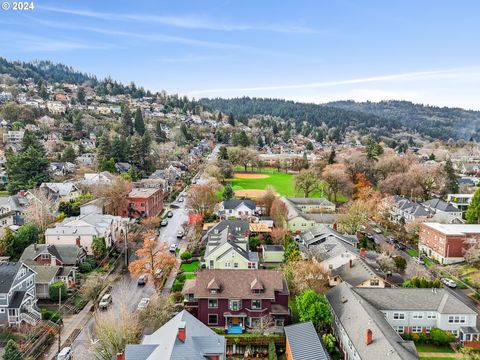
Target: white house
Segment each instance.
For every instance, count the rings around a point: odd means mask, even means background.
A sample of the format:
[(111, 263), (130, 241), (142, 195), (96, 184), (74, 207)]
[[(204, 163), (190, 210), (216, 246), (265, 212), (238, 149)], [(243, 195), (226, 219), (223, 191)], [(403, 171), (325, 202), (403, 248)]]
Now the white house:
[(243, 200), (238, 200), (232, 199), (230, 200), (225, 200), (221, 203), (218, 206), (217, 212), (221, 219), (226, 219), (232, 217), (239, 219), (245, 219), (254, 216), (256, 207), (256, 201), (247, 199)]

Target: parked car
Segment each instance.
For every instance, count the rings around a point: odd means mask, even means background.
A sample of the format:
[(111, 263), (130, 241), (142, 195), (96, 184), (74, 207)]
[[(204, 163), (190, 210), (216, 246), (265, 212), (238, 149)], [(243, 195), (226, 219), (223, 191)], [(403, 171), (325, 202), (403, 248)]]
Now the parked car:
[(413, 257), (413, 259), (412, 257), (413, 261), (421, 265), (425, 265), (425, 263), (421, 258), (417, 257)]
[(382, 233), (381, 229), (377, 228), (374, 228), (373, 231), (378, 234), (381, 234)]
[(442, 278), (441, 280), (443, 284), (451, 288), (456, 288), (457, 286), (456, 282), (454, 280), (447, 278)]
[(177, 244), (171, 244), (169, 250), (170, 252), (175, 253), (177, 249)]
[(70, 347), (64, 347), (58, 354), (56, 359), (59, 360), (71, 360), (72, 358), (72, 351)]
[(102, 298), (99, 303), (99, 307), (101, 310), (105, 310), (113, 303), (112, 299), (112, 295), (108, 293), (102, 297)]
[(148, 276), (147, 274), (144, 274), (140, 275), (140, 276), (137, 281), (137, 285), (140, 286), (144, 286), (148, 280)]
[(180, 203), (184, 201), (184, 198), (183, 197), (179, 197), (177, 201), (180, 202)]
[(150, 298), (142, 298), (137, 307), (137, 311), (140, 311), (146, 309), (150, 301)]
[(404, 251), (406, 248), (406, 246), (404, 244), (400, 243), (396, 243), (395, 247), (400, 250)]
[(184, 235), (184, 231), (183, 230), (179, 230), (177, 233), (177, 238), (183, 238)]
[(170, 218), (174, 217), (173, 216), (173, 212), (171, 211), (170, 211), (167, 213), (167, 217)]
[(168, 225), (168, 221), (169, 220), (165, 219), (161, 221), (160, 225), (163, 227)]

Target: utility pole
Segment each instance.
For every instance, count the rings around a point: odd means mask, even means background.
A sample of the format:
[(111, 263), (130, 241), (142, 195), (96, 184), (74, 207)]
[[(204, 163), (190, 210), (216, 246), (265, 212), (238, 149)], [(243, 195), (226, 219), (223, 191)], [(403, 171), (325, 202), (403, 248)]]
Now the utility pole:
[(125, 262), (125, 266), (128, 267), (128, 241), (127, 243), (128, 237), (128, 235), (129, 225), (127, 221), (125, 224), (125, 229), (124, 244)]

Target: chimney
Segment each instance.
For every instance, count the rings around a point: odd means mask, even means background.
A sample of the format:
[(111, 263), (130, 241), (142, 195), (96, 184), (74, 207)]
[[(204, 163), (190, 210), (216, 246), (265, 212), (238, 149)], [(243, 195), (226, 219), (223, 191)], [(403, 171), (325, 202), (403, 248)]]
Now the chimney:
[(20, 196), (23, 197), (25, 196), (25, 191), (24, 190), (20, 190), (19, 193)]
[(366, 250), (365, 248), (361, 248), (359, 252), (359, 256), (362, 258), (364, 258), (366, 254)]
[(365, 335), (365, 342), (367, 346), (371, 344), (373, 341), (373, 333), (371, 329), (367, 329)]
[(119, 360), (123, 360), (127, 359), (125, 357), (125, 353), (123, 352), (121, 353), (117, 353), (116, 359)]
[(353, 261), (351, 258), (349, 261), (349, 267), (352, 268), (353, 266)]
[(178, 328), (178, 334), (177, 336), (180, 341), (185, 342), (186, 338), (186, 323), (183, 321), (179, 323)]
[(335, 222), (333, 225), (333, 228), (336, 232), (337, 228), (337, 224)]
[(76, 240), (76, 244), (79, 248), (81, 246), (80, 239), (81, 241), (80, 237), (77, 237)]
[(37, 244), (35, 241), (34, 246), (34, 250), (37, 251)]

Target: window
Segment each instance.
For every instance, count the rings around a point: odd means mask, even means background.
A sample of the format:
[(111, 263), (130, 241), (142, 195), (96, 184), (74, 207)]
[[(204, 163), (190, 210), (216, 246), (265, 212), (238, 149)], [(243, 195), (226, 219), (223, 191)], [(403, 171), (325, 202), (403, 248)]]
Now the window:
[(0, 308), (0, 313), (5, 313), (5, 309), (4, 308)]
[(44, 260), (48, 260), (49, 258), (49, 254), (41, 254), (41, 259)]
[(466, 318), (465, 316), (461, 316), (458, 315), (454, 316), (449, 316), (448, 318), (448, 322), (451, 323), (464, 323), (466, 322)]
[(32, 276), (28, 278), (27, 283), (27, 287), (31, 287), (34, 283), (33, 276)]
[(420, 326), (413, 326), (412, 325), (411, 330), (414, 333), (418, 333), (422, 332), (422, 327)]
[(209, 314), (208, 317), (208, 325), (217, 325), (218, 323), (218, 315), (216, 314)]
[(458, 337), (458, 330), (453, 330), (451, 331), (454, 336), (457, 337)]
[(284, 319), (275, 319), (275, 326), (278, 327), (283, 327), (284, 323)]
[(394, 327), (395, 331), (399, 334), (403, 334), (404, 332), (404, 327), (402, 326), (398, 326)]
[(209, 268), (214, 268), (214, 261), (212, 260), (210, 260), (209, 264)]
[(423, 313), (413, 313), (413, 319), (423, 319)]
[(371, 279), (370, 282), (370, 286), (379, 286), (379, 279)]
[(224, 267), (226, 268), (230, 268), (230, 264), (231, 266), (230, 262), (225, 262)]
[(257, 300), (252, 300), (251, 303), (251, 309), (253, 310), (257, 310), (261, 309), (261, 300), (255, 299)]
[(393, 319), (396, 320), (404, 320), (405, 318), (405, 314), (403, 313), (394, 313), (393, 315)]
[(236, 262), (232, 265), (235, 265), (232, 267), (237, 268), (238, 268), (238, 263)]
[(218, 308), (218, 300), (216, 299), (208, 299), (208, 308)]
[(428, 313), (427, 315), (427, 319), (436, 319), (437, 317), (435, 313)]
[(425, 330), (427, 334), (429, 334), (431, 329), (431, 327), (429, 326), (424, 328), (426, 329)]
[(6, 299), (6, 294), (5, 293), (1, 293), (0, 295), (0, 299)]
[(195, 301), (194, 300), (194, 294), (190, 294), (192, 293), (188, 294), (185, 294), (185, 300), (189, 302)]
[(256, 267), (256, 263), (252, 262), (248, 262), (248, 269), (255, 269)]
[(240, 310), (241, 306), (241, 300), (229, 300), (229, 309), (235, 311), (236, 311)]

